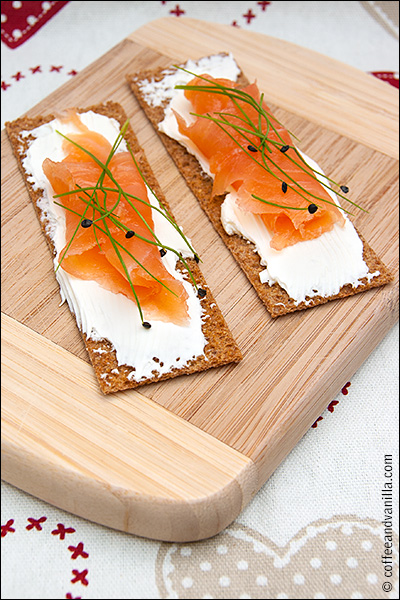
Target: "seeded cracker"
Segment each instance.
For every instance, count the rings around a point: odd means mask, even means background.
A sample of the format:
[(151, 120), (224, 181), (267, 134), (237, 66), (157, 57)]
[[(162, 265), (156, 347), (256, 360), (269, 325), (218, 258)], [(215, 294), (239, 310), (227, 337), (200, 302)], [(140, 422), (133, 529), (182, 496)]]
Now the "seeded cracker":
[[(170, 72), (170, 68), (160, 68), (153, 71), (148, 70), (127, 76), (128, 82), (137, 99), (188, 185), (198, 200), (202, 208), (246, 275), (273, 318), (274, 317), (322, 304), (335, 299), (345, 297), (384, 285), (392, 280), (392, 276), (386, 267), (358, 232), (359, 236), (363, 243), (363, 258), (368, 267), (370, 274), (379, 271), (379, 275), (370, 279), (364, 278), (358, 287), (354, 287), (350, 284), (343, 286), (337, 294), (329, 297), (315, 296), (297, 304), (277, 283), (271, 286), (260, 282), (259, 274), (265, 269), (260, 264), (259, 256), (254, 250), (254, 245), (238, 235), (228, 235), (223, 228), (220, 217), (222, 204), (226, 195), (212, 197), (212, 179), (202, 169), (196, 158), (191, 154), (178, 142), (158, 130), (158, 124), (163, 120), (165, 115), (164, 111), (168, 101), (164, 105), (153, 107), (146, 102), (145, 94), (142, 90), (143, 83), (147, 81), (159, 81), (163, 79), (166, 73)], [(246, 86), (249, 82), (241, 71), (237, 81), (240, 86)]]
[[(231, 363), (239, 362), (242, 358), (241, 353), (218, 307), (195, 259), (187, 258), (187, 262), (200, 289), (201, 304), (204, 312), (202, 330), (207, 342), (203, 355), (193, 359), (180, 368), (175, 368), (161, 375), (155, 370), (159, 359), (155, 355), (153, 377), (144, 379), (138, 382), (128, 379), (135, 367), (124, 365), (118, 365), (115, 351), (108, 340), (95, 341), (82, 334), (85, 344), (102, 392), (106, 394), (120, 390), (132, 388), (186, 374), (190, 374)], [(6, 129), (43, 231), (54, 257), (55, 250), (52, 240), (46, 232), (47, 223), (38, 204), (42, 194), (41, 190), (34, 190), (28, 179), (22, 163), (29, 145), (29, 136), (22, 136), (22, 132), (26, 132), (54, 119), (54, 114), (31, 119), (22, 118), (6, 123)], [(152, 171), (132, 130), (129, 128), (126, 137), (135, 155), (140, 157), (139, 164), (145, 178), (167, 210), (171, 212), (167, 202), (161, 191)], [(75, 110), (82, 112), (92, 111), (117, 120), (122, 127), (127, 118), (122, 108), (117, 103), (109, 102), (108, 103)], [(178, 262), (177, 268), (183, 270), (183, 263)]]

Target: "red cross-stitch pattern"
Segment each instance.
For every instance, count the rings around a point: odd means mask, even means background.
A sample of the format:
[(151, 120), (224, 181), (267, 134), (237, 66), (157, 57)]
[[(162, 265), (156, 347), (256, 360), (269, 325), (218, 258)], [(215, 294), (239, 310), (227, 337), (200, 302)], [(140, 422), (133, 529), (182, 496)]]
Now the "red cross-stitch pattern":
[(15, 532), (15, 530), (12, 526), (14, 522), (14, 519), (9, 519), (6, 524), (1, 526), (1, 537), (4, 537), (9, 533)]
[[(83, 542), (79, 542), (76, 546), (72, 545), (68, 546), (68, 549), (71, 553), (70, 559), (74, 559), (81, 558), (85, 559), (89, 557), (89, 553), (85, 551)], [(47, 516), (43, 516), (37, 519), (32, 517), (27, 517), (28, 524), (25, 528), (28, 530), (44, 531), (42, 526), (47, 520)], [(87, 578), (88, 573), (88, 569), (81, 571), (73, 569), (71, 583), (80, 583), (85, 586), (88, 586), (89, 582)], [(58, 522), (57, 528), (52, 530), (51, 534), (55, 536), (58, 535), (60, 540), (64, 540), (67, 533), (70, 534), (75, 533), (75, 529), (71, 527), (66, 527), (62, 524)], [(17, 530), (13, 527), (14, 519), (9, 519), (6, 524), (1, 526), (1, 538), (5, 537), (9, 533), (13, 533)], [(66, 599), (71, 600), (81, 600), (81, 596), (73, 596), (69, 591), (65, 596)]]
[(256, 16), (252, 11), (253, 10), (249, 9), (246, 14), (241, 15), (246, 19), (246, 20), (248, 24), (250, 24), (253, 18), (257, 17)]
[(83, 550), (84, 546), (83, 542), (79, 542), (77, 546), (69, 546), (68, 549), (72, 552), (71, 559), (75, 559), (79, 557), (80, 555), (82, 558), (86, 558), (90, 555), (87, 552)]
[(27, 528), (25, 529), (30, 530), (35, 529), (41, 532), (42, 528), (41, 522), (42, 523), (44, 523), (47, 519), (48, 518), (44, 516), (40, 517), (42, 518), (36, 519), (29, 517), (27, 520), (31, 523), (25, 527)]
[(328, 407), (328, 411), (332, 413), (334, 412), (334, 408), (339, 402), (338, 400), (333, 400), (329, 405)]
[(71, 579), (71, 583), (75, 583), (79, 582), (86, 586), (89, 584), (89, 581), (85, 578), (88, 573), (88, 569), (86, 569), (81, 572), (73, 568), (72, 573), (74, 577), (75, 578)]
[(75, 529), (71, 527), (67, 528), (62, 524), (58, 522), (56, 530), (51, 531), (52, 535), (59, 535), (61, 540), (64, 540), (66, 534), (74, 533)]
[(19, 70), (16, 74), (12, 75), (12, 79), (13, 78), (17, 81), (22, 80), (20, 79), (25, 78), (25, 74), (24, 76)]
[[(39, 74), (43, 74), (42, 65), (38, 65), (34, 67), (29, 67), (29, 71), (28, 75)], [(27, 76), (20, 71), (19, 71), (11, 76), (16, 82), (22, 81)], [(48, 72), (60, 73), (64, 67), (63, 65), (59, 66), (51, 65)], [(1, 88), (4, 92), (13, 85), (5, 81), (1, 81)], [(66, 74), (69, 76), (74, 76), (78, 74), (78, 70), (72, 69)]]
[(256, 3), (261, 6), (262, 11), (265, 11), (268, 5), (272, 4), (271, 3), (270, 1), (260, 1)]
[(185, 11), (181, 9), (179, 5), (176, 5), (175, 9), (174, 10), (170, 10), (169, 13), (174, 15), (178, 17), (186, 13), (185, 12)]
[(317, 428), (318, 424), (318, 422), (319, 422), (324, 419), (323, 418), (321, 415), (314, 423), (312, 426), (312, 428)]
[(348, 388), (350, 387), (351, 383), (352, 382), (347, 382), (343, 388), (342, 387), (342, 391), (341, 389), (343, 395), (347, 395), (348, 393)]

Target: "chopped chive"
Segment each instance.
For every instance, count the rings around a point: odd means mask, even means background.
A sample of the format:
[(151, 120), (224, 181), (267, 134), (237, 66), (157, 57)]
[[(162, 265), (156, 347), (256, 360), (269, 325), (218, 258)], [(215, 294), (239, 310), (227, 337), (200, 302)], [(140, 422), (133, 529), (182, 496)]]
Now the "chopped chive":
[[(212, 113), (219, 116), (219, 120), (209, 114), (192, 114), (200, 118), (208, 118), (221, 127), (249, 157), (247, 150), (251, 152), (257, 150), (252, 143), (245, 147), (233, 136), (224, 127), (230, 127), (246, 140), (251, 141), (246, 134), (256, 135), (260, 140), (260, 147), (262, 158), (262, 163), (257, 162), (271, 174), (277, 177), (267, 165), (267, 161), (271, 160), (269, 156), (265, 154), (265, 148), (270, 154), (272, 151), (266, 142), (278, 148), (284, 154), (292, 147), (300, 160), (300, 164), (296, 159), (289, 155), (286, 156), (301, 169), (307, 173), (322, 186), (330, 191), (330, 186), (325, 182), (328, 181), (338, 186), (334, 181), (310, 167), (299, 153), (296, 148), (285, 143), (274, 123), (283, 125), (263, 107), (263, 94), (261, 94), (259, 103), (248, 93), (236, 87), (225, 86), (202, 75), (196, 74), (178, 65), (173, 65), (178, 69), (205, 81), (208, 85), (176, 85), (174, 89), (190, 90), (225, 95), (230, 99), (243, 116), (219, 112)], [(336, 203), (327, 199), (312, 194), (293, 179), (289, 177), (294, 184), (303, 192), (315, 199), (337, 207)], [(258, 123), (253, 123), (249, 116), (239, 103), (247, 104), (258, 112)], [(339, 193), (336, 194), (360, 210), (367, 211)], [(247, 124), (248, 128), (229, 121), (227, 117), (237, 119)], [(284, 177), (288, 177), (287, 173), (272, 161), (270, 162), (282, 172)], [(347, 186), (340, 186), (341, 191), (345, 194), (349, 191)], [(298, 189), (290, 187), (295, 192), (307, 199)], [(264, 119), (268, 130), (264, 133), (262, 129)], [(277, 139), (268, 138), (270, 132), (275, 135)], [(340, 207), (342, 211), (351, 214), (345, 208)], [(291, 136), (297, 138), (294, 134), (288, 131)], [(323, 175), (323, 180), (317, 177)]]
[(251, 194), (252, 197), (266, 204), (280, 208), (293, 210), (297, 210), (304, 211), (308, 209), (305, 207), (296, 207), (287, 205), (283, 205), (268, 201), (254, 194)]
[[(107, 219), (116, 227), (125, 232), (125, 237), (129, 239), (136, 235), (142, 240), (151, 244), (162, 246), (160, 253), (162, 257), (168, 249), (178, 255), (178, 251), (162, 244), (155, 235), (153, 230), (132, 202), (131, 198), (137, 200), (162, 214), (166, 219), (179, 233), (186, 243), (189, 249), (194, 253), (193, 249), (181, 230), (148, 184), (133, 154), (128, 142), (126, 142), (129, 152), (141, 178), (159, 203), (159, 207), (138, 197), (126, 193), (115, 179), (108, 166), (111, 160), (127, 131), (129, 121), (126, 121), (115, 141), (105, 163), (101, 162), (95, 155), (79, 144), (58, 131), (61, 136), (90, 156), (93, 160), (102, 170), (97, 182), (94, 186), (84, 188), (77, 185), (76, 189), (54, 195), (54, 198), (72, 194), (78, 194), (78, 198), (83, 201), (86, 205), (82, 214), (61, 203), (54, 202), (58, 205), (80, 217), (80, 220), (59, 261), (58, 269), (66, 255), (78, 231), (80, 225), (86, 229), (93, 225), (95, 238), (100, 251), (101, 247), (97, 235), (97, 229), (106, 235), (110, 241), (126, 275), (137, 305), (142, 323), (145, 328), (150, 328), (151, 324), (144, 320), (140, 302), (131, 279), (129, 272), (120, 251), (119, 247), (127, 253), (136, 263), (140, 267), (174, 296), (178, 296), (147, 269), (121, 244), (114, 238), (107, 224)], [(137, 234), (131, 229), (121, 222), (115, 212), (122, 197), (126, 200), (149, 230), (153, 239), (148, 239)], [(107, 192), (118, 193), (118, 197), (111, 209), (107, 209)], [(197, 291), (198, 288), (195, 279), (186, 261), (182, 257), (182, 261), (188, 272)], [(107, 174), (116, 187), (112, 188), (104, 186), (104, 179)], [(90, 207), (92, 209), (93, 219), (83, 218)], [(102, 204), (98, 195), (100, 193), (104, 194)], [(99, 221), (103, 221), (104, 229), (98, 226)]]

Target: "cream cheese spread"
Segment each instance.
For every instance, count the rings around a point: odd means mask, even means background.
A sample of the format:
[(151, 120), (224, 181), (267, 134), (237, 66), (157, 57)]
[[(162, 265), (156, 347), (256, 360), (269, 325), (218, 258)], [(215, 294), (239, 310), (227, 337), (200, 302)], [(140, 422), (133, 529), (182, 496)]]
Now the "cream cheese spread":
[[(266, 268), (260, 274), (260, 280), (267, 285), (279, 284), (297, 304), (306, 303), (314, 296), (330, 297), (338, 293), (343, 285), (350, 284), (354, 287), (362, 286), (361, 279), (365, 278), (369, 280), (378, 275), (379, 271), (370, 274), (363, 257), (363, 245), (354, 227), (343, 211), (345, 226), (335, 224), (332, 230), (323, 234), (315, 239), (301, 242), (278, 251), (270, 247), (271, 236), (260, 216), (241, 210), (236, 202), (236, 193), (232, 190), (227, 195), (221, 208), (221, 222), (228, 235), (237, 234), (254, 244), (255, 250), (260, 256), (260, 264)], [(165, 79), (158, 82), (147, 81), (141, 89), (146, 101), (152, 106), (165, 104), (165, 116), (158, 129), (179, 142), (191, 153), (195, 155), (205, 173), (212, 177), (207, 160), (197, 149), (191, 140), (180, 133), (173, 110), (180, 114), (188, 125), (193, 121), (194, 117), (190, 114), (193, 110), (191, 103), (185, 98), (183, 90), (174, 90), (172, 86), (186, 84), (194, 76), (178, 70), (166, 73)], [(195, 74), (207, 73), (214, 77), (222, 77), (236, 81), (239, 71), (232, 55), (218, 55), (201, 59), (196, 63), (190, 61), (183, 66)], [(316, 162), (303, 154), (305, 161), (318, 172), (323, 172)], [(328, 190), (334, 201), (340, 206), (337, 196), (332, 190)]]
[[(193, 287), (181, 272), (176, 270), (177, 256), (169, 250), (162, 259), (169, 272), (182, 282), (188, 294), (188, 304), (189, 322), (187, 326), (181, 326), (152, 319), (152, 326), (150, 330), (143, 328), (136, 303), (121, 294), (116, 294), (101, 287), (96, 281), (82, 280), (67, 273), (61, 266), (55, 274), (60, 286), (62, 302), (66, 301), (74, 314), (79, 328), (90, 338), (96, 340), (107, 339), (112, 343), (119, 365), (127, 365), (135, 368), (129, 377), (135, 381), (151, 377), (153, 372), (168, 373), (171, 369), (184, 367), (189, 360), (204, 355), (206, 340), (202, 331), (203, 309)], [(43, 220), (47, 221), (47, 232), (54, 244), (57, 253), (54, 262), (54, 268), (58, 265), (59, 254), (67, 243), (64, 210), (53, 202), (54, 191), (43, 172), (42, 165), (45, 158), (60, 162), (65, 156), (62, 147), (63, 138), (55, 131), (68, 135), (78, 130), (70, 123), (56, 119), (24, 134), (35, 138), (30, 143), (22, 166), (29, 175), (29, 180), (35, 189), (44, 190), (39, 204)], [(176, 230), (157, 210), (153, 210), (154, 229), (156, 235), (164, 245), (174, 248), (184, 257), (193, 256), (183, 239)], [(100, 133), (113, 145), (121, 127), (116, 120), (90, 111), (80, 115), (81, 121), (91, 130)], [(149, 201), (155, 206), (159, 207), (158, 201), (149, 189)], [(125, 142), (121, 143), (118, 151), (126, 150)]]
[[(163, 78), (158, 81), (152, 80), (145, 80), (141, 82), (140, 87), (147, 103), (153, 107), (165, 105), (165, 119), (159, 124), (159, 129), (168, 136), (181, 142), (189, 152), (195, 155), (205, 172), (211, 176), (207, 161), (199, 152), (190, 139), (181, 135), (173, 111), (174, 110), (184, 117), (188, 125), (196, 118), (189, 114), (193, 109), (191, 103), (185, 98), (183, 90), (176, 90), (175, 85), (185, 85), (193, 78), (191, 74), (179, 69), (165, 69)], [(200, 75), (206, 73), (216, 78), (226, 78), (236, 81), (238, 77), (240, 70), (231, 54), (219, 54), (203, 58), (198, 61), (187, 61), (183, 67), (188, 71)]]

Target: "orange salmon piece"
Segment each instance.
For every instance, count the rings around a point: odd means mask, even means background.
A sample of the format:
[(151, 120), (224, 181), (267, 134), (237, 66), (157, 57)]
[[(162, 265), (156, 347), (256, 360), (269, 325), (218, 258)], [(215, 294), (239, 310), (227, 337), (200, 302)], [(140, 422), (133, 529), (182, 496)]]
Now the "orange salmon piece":
[[(259, 134), (260, 110), (239, 98), (232, 99), (225, 95), (205, 91), (185, 90), (185, 96), (192, 104), (195, 112), (201, 115), (189, 126), (182, 117), (175, 112), (180, 132), (192, 140), (201, 153), (208, 161), (213, 178), (213, 196), (236, 191), (237, 203), (241, 209), (261, 216), (272, 237), (270, 244), (276, 250), (307, 240), (315, 238), (332, 229), (335, 223), (344, 224), (345, 220), (340, 209), (333, 205), (333, 200), (324, 186), (316, 180), (313, 171), (296, 153), (289, 133), (274, 117), (266, 104), (262, 102), (262, 109), (267, 113), (269, 125), (265, 116), (261, 116), (261, 130), (264, 135), (269, 127), (265, 151), (260, 145), (261, 140)], [(205, 73), (210, 84), (197, 76), (187, 85), (194, 86), (203, 86), (219, 84), (236, 89), (235, 82), (224, 79), (215, 79)], [(260, 106), (261, 98), (257, 85), (253, 83), (242, 89)], [(246, 130), (242, 133), (227, 123), (216, 123), (208, 117), (227, 120), (232, 124)], [(312, 214), (307, 210), (310, 204), (317, 204), (318, 210)], [(279, 149), (285, 146), (290, 146), (284, 153)], [(266, 203), (253, 197), (262, 198)]]
[[(81, 279), (96, 281), (102, 287), (116, 294), (120, 293), (132, 300), (136, 301), (129, 279), (132, 283), (145, 318), (170, 322), (180, 325), (187, 325), (189, 320), (187, 303), (188, 295), (182, 283), (167, 270), (162, 260), (154, 235), (154, 224), (146, 186), (129, 152), (119, 151), (110, 160), (108, 166), (111, 176), (105, 175), (102, 184), (103, 188), (116, 189), (115, 179), (126, 194), (133, 196), (126, 199), (115, 191), (97, 191), (98, 208), (86, 204), (94, 204), (93, 191), (89, 190), (67, 195), (54, 199), (65, 207), (66, 231), (66, 244), (60, 255), (62, 268), (71, 275)], [(65, 139), (62, 144), (67, 155), (60, 163), (45, 159), (43, 169), (56, 195), (82, 188), (95, 187), (104, 170), (86, 153)], [(72, 134), (68, 136), (97, 157), (103, 163), (107, 162), (112, 146), (105, 138), (81, 125), (82, 133)], [(110, 211), (115, 218), (127, 228), (122, 230), (110, 217), (104, 217), (100, 209)], [(86, 208), (85, 218), (96, 222), (85, 228), (80, 225), (81, 218)], [(136, 234), (128, 239), (125, 235), (128, 229)], [(74, 121), (77, 117), (69, 115)], [(141, 240), (140, 236), (150, 241)], [(118, 254), (122, 257), (123, 265)]]

